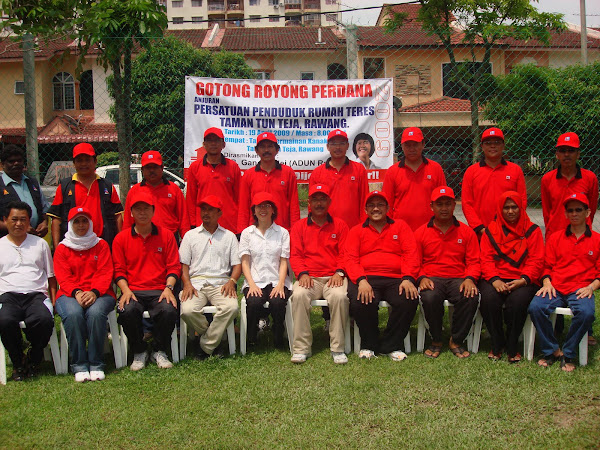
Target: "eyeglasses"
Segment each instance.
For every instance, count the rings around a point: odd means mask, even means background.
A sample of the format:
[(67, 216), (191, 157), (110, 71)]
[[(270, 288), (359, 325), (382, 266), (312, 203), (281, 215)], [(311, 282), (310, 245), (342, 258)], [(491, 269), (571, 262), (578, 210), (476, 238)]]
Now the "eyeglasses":
[(585, 209), (586, 208), (579, 207), (577, 208), (567, 208), (566, 211), (568, 213), (580, 213), (584, 211)]
[(557, 151), (559, 153), (575, 153), (579, 150), (578, 149), (572, 148), (557, 148), (556, 152)]
[(387, 207), (387, 203), (377, 203), (375, 204), (369, 203), (365, 205), (367, 209), (375, 209), (373, 208), (382, 209), (386, 207)]
[(504, 142), (500, 140), (487, 140), (483, 142), (483, 145), (500, 145), (504, 144)]
[(262, 203), (258, 205), (256, 205), (256, 208), (261, 209), (269, 209), (273, 207), (274, 206), (270, 203)]

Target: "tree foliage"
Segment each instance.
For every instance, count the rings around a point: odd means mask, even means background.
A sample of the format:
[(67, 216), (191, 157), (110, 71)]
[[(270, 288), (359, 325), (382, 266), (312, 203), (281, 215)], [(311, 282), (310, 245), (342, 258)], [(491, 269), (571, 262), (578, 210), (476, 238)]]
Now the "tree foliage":
[(53, 35), (58, 35), (72, 31), (74, 15), (78, 0), (0, 0), (0, 8), (2, 9), (4, 17), (0, 24), (0, 28), (10, 28), (15, 35), (21, 36), (27, 33), (43, 38)]

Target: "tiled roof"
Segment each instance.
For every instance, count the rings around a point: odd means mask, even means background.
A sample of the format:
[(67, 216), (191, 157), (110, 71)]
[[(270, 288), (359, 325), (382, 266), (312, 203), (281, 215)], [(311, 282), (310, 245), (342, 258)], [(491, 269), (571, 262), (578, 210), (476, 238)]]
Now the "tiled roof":
[(369, 27), (358, 27), (357, 35), (358, 39), (358, 44), (363, 47), (392, 47), (441, 46), (439, 39), (434, 36), (430, 36), (419, 27), (409, 26), (407, 27), (403, 26), (398, 31), (391, 33), (386, 33), (383, 27), (371, 26)]
[[(101, 142), (117, 142), (118, 138), (115, 124), (98, 124), (91, 122), (87, 124), (82, 124), (81, 132), (67, 135), (38, 135), (38, 144), (63, 143), (71, 143), (88, 142), (92, 143)], [(1, 128), (0, 133), (3, 140), (7, 137), (16, 137), (25, 136), (25, 128)], [(44, 127), (38, 127), (38, 134), (42, 131)]]
[(210, 31), (206, 29), (191, 29), (187, 30), (165, 30), (165, 36), (170, 35), (187, 42), (191, 43), (194, 47), (199, 48), (201, 47), (206, 35)]
[[(568, 30), (561, 32), (552, 31), (550, 45), (546, 46), (541, 42), (539, 40), (533, 39), (527, 41), (512, 39), (504, 39), (503, 43), (508, 44), (512, 48), (563, 48), (581, 48), (581, 34), (577, 31)], [(588, 48), (600, 48), (600, 39), (593, 37), (589, 34), (587, 36), (588, 44)]]
[[(35, 51), (36, 58), (48, 58), (67, 49), (72, 40), (63, 38), (55, 38), (47, 41), (43, 40), (38, 40), (38, 45)], [(21, 48), (21, 42), (17, 40), (13, 40), (12, 38), (6, 38), (0, 41), (0, 59), (22, 58), (23, 52)]]
[(224, 49), (231, 51), (281, 51), (310, 50), (314, 51), (321, 50), (335, 50), (343, 46), (342, 41), (336, 35), (331, 27), (324, 27), (320, 28), (322, 33), (321, 42), (318, 43), (318, 27), (269, 27), (267, 28), (230, 28), (226, 29), (221, 45)]
[(469, 100), (447, 97), (442, 97), (442, 98), (405, 107), (401, 108), (399, 112), (402, 113), (429, 113), (452, 112), (470, 112), (471, 108), (471, 103)]

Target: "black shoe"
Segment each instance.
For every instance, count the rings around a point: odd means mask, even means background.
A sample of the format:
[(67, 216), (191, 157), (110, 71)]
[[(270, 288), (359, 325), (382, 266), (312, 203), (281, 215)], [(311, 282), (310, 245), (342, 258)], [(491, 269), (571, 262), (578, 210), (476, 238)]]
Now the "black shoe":
[(205, 352), (200, 348), (194, 357), (194, 359), (201, 361), (203, 361), (209, 358), (211, 355)]
[(12, 380), (15, 381), (24, 381), (26, 377), (26, 369), (23, 367), (17, 367), (19, 368), (14, 368), (12, 374)]
[(274, 345), (276, 349), (284, 349), (285, 347), (285, 342), (282, 334), (281, 336), (274, 336)]
[(225, 355), (225, 347), (223, 343), (222, 343), (213, 351), (212, 356), (214, 356), (219, 358), (223, 358)]
[(37, 365), (29, 364), (27, 368), (26, 377), (27, 379), (31, 379), (37, 376), (38, 374), (38, 367)]

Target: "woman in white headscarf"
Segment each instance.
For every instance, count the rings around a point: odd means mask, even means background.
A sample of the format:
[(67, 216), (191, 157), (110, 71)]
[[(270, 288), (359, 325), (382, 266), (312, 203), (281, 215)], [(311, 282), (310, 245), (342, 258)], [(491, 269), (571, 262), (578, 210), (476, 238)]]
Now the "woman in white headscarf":
[(104, 380), (105, 376), (104, 371), (103, 350), (106, 333), (107, 316), (115, 306), (115, 294), (111, 287), (113, 276), (113, 265), (108, 243), (94, 234), (91, 213), (85, 207), (75, 207), (69, 212), (67, 233), (56, 249), (54, 257), (55, 273), (59, 288), (55, 307), (64, 325), (68, 341), (71, 366), (76, 382)]

